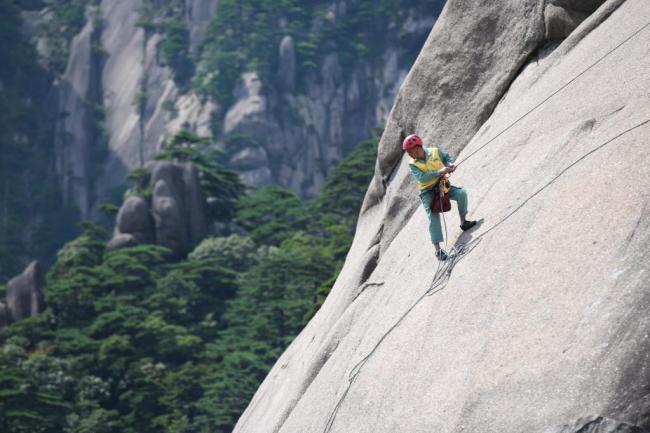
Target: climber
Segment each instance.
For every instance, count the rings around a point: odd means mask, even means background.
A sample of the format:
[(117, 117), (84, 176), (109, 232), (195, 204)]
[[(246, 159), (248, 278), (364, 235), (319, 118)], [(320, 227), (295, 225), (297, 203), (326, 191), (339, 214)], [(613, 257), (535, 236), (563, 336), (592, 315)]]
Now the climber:
[[(420, 198), (427, 214), (429, 221), (429, 231), (432, 242), (436, 250), (435, 254), (439, 261), (447, 260), (447, 253), (440, 247), (440, 243), (444, 240), (440, 223), (439, 214), (432, 212), (430, 206), (434, 196), (433, 190), (442, 176), (446, 177), (450, 173), (454, 172), (456, 168), (451, 157), (446, 153), (434, 147), (424, 148), (422, 139), (417, 135), (413, 134), (406, 137), (403, 142), (402, 147), (411, 157), (409, 164), (410, 171), (418, 181), (420, 193)], [(448, 189), (449, 199), (457, 202), (461, 225), (460, 228), (464, 231), (468, 230), (476, 225), (476, 221), (466, 219), (467, 211), (467, 194), (463, 188), (452, 186)]]

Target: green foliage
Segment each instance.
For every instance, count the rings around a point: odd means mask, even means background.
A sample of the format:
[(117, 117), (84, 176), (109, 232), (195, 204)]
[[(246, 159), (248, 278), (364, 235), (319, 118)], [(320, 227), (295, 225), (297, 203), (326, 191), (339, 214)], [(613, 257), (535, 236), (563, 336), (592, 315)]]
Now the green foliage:
[(206, 59), (202, 65), (202, 71), (197, 78), (195, 86), (200, 93), (210, 95), (226, 107), (232, 104), (235, 100), (233, 92), (236, 83), (240, 76), (245, 64), (243, 55), (236, 51), (217, 51), (208, 59)]
[(195, 86), (200, 93), (214, 96), (219, 103), (227, 107), (234, 101), (233, 90), (242, 72), (247, 70), (256, 71), (264, 78), (263, 82), (269, 82), (276, 66), (278, 44), (284, 33), (277, 25), (279, 19), (286, 19), (293, 28), (307, 29), (311, 5), (295, 0), (224, 0), (219, 3), (219, 12), (211, 23), (195, 81)]
[[(142, 245), (106, 252), (105, 245), (106, 232), (99, 226), (85, 222), (81, 224), (81, 234), (61, 249), (48, 275), (45, 296), (48, 309), (41, 315), (14, 323), (0, 330), (0, 424), (7, 433), (52, 432), (158, 433), (162, 432), (229, 432), (270, 368), (323, 302), (340, 269), (352, 238), (362, 194), (373, 171), (378, 136), (363, 143), (331, 173), (318, 200), (302, 203), (294, 193), (278, 187), (268, 187), (238, 198), (234, 221), (247, 234), (207, 238), (183, 261), (168, 263), (168, 249), (155, 245)], [(185, 132), (176, 137), (162, 157), (197, 163), (203, 176), (215, 171), (213, 161), (193, 147), (207, 141)], [(143, 171), (132, 172), (129, 180), (142, 187), (148, 182)]]
[(292, 191), (276, 186), (271, 186), (260, 189), (250, 196), (241, 197), (235, 222), (248, 231), (252, 239), (258, 244), (276, 245), (292, 236), (295, 231), (304, 227), (306, 223), (306, 216), (304, 206), (298, 197)]
[(136, 24), (145, 31), (145, 40), (155, 33), (159, 33), (161, 37), (158, 49), (165, 64), (173, 71), (175, 83), (183, 89), (194, 72), (194, 63), (189, 51), (190, 47), (190, 38), (189, 31), (185, 24), (185, 6), (183, 0), (142, 0), (139, 12), (140, 17)]
[(205, 383), (205, 397), (197, 403), (203, 412), (203, 417), (216, 425), (220, 431), (230, 431), (267, 372), (280, 354), (303, 327), (311, 314), (316, 291), (322, 281), (329, 276), (334, 265), (332, 258), (325, 255), (321, 249), (314, 245), (313, 239), (305, 235), (298, 234), (261, 259), (243, 275), (237, 296), (228, 302), (228, 309), (224, 315), (225, 327), (218, 340), (208, 345), (206, 354), (213, 368)]
[[(125, 195), (125, 199), (128, 196), (137, 196), (146, 199), (150, 199), (153, 193), (149, 184), (150, 174), (145, 168), (140, 167), (131, 171), (126, 177), (127, 180), (132, 183), (132, 187), (128, 189)], [(118, 209), (119, 212), (119, 206)]]
[(84, 221), (79, 224), (83, 231), (80, 236), (66, 244), (57, 254), (57, 260), (49, 272), (48, 278), (59, 277), (68, 274), (72, 269), (84, 267), (90, 267), (98, 264), (101, 260), (101, 256), (105, 247), (104, 239), (106, 234), (104, 229), (90, 222)]
[[(349, 227), (353, 227), (368, 184), (372, 177), (374, 164), (376, 159), (378, 142), (383, 130), (379, 128), (374, 128), (372, 137), (359, 143), (352, 152), (336, 167), (332, 170), (325, 182), (320, 195), (314, 202), (315, 208), (319, 215), (327, 215), (333, 217), (335, 221), (342, 223)], [(327, 220), (324, 216), (320, 220)]]
[(46, 2), (50, 13), (47, 19), (41, 24), (40, 33), (45, 45), (45, 60), (50, 70), (57, 74), (61, 74), (65, 71), (69, 50), (69, 44), (72, 39), (81, 29), (85, 23), (85, 12), (86, 6), (99, 4), (97, 0), (61, 0), (51, 1)]
[(212, 259), (226, 267), (238, 271), (242, 271), (248, 268), (250, 264), (256, 260), (258, 255), (256, 245), (250, 237), (232, 234), (226, 237), (210, 237), (205, 239), (189, 254), (188, 259), (193, 260), (199, 260)]
[(110, 219), (114, 219), (118, 213), (120, 208), (116, 205), (112, 203), (108, 203), (106, 202), (100, 204), (99, 209), (104, 215), (105, 216)]
[(179, 426), (193, 421), (192, 406), (203, 395), (201, 380), (207, 374), (208, 366), (200, 363), (206, 339), (216, 338), (226, 301), (236, 292), (235, 273), (206, 257), (169, 265), (164, 259), (167, 249), (154, 245), (143, 245), (105, 253), (101, 229), (85, 223), (82, 234), (63, 248), (56, 263), (49, 273), (45, 294), (50, 309), (41, 315), (15, 323), (0, 331), (0, 390), (0, 422), (7, 433), (34, 431), (53, 432), (67, 431), (72, 432), (100, 431), (111, 432), (158, 432), (163, 424)]
[[(211, 23), (194, 78), (194, 86), (199, 93), (213, 96), (222, 105), (227, 107), (234, 101), (233, 90), (242, 72), (255, 70), (266, 85), (273, 85), (277, 68), (277, 50), (282, 37), (289, 34), (294, 38), (297, 56), (298, 76), (303, 79), (318, 70), (325, 56), (330, 53), (336, 53), (346, 73), (359, 63), (379, 59), (389, 40), (398, 40), (400, 25), (415, 13), (435, 14), (440, 12), (445, 0), (362, 0), (346, 3), (345, 13), (340, 10), (333, 16), (330, 1), (270, 0), (222, 0), (219, 4), (219, 12)], [(388, 33), (385, 29), (393, 27), (394, 31)]]
[(188, 131), (184, 130), (174, 136), (169, 146), (165, 147), (157, 156), (157, 160), (170, 160), (180, 162), (192, 162), (200, 172), (200, 183), (206, 199), (209, 218), (215, 221), (229, 221), (234, 213), (237, 200), (245, 192), (245, 188), (237, 173), (226, 168), (222, 162), (223, 156), (220, 152), (214, 149), (205, 152), (199, 151), (198, 146), (209, 142), (208, 138), (196, 136)]
[(189, 32), (183, 21), (168, 21), (161, 26), (163, 37), (161, 45), (161, 51), (166, 63), (174, 72), (174, 77), (177, 83), (184, 83), (190, 78), (193, 72), (194, 65), (189, 56)]
[(3, 427), (3, 431), (24, 433), (37, 431), (54, 433), (62, 424), (70, 406), (64, 399), (69, 396), (69, 391), (71, 378), (69, 365), (66, 361), (36, 353), (31, 355), (27, 352), (28, 342), (25, 338), (14, 337), (7, 340), (0, 348), (0, 415), (0, 423)]

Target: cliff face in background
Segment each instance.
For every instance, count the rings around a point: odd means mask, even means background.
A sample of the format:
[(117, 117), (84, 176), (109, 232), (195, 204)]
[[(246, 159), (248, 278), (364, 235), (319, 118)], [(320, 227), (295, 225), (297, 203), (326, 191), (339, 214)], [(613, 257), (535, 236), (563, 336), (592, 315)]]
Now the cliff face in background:
[[(289, 187), (304, 197), (316, 195), (328, 171), (359, 141), (368, 137), (370, 128), (384, 123), (398, 89), (436, 17), (436, 6), (427, 7), (430, 13), (423, 15), (407, 10), (401, 12), (406, 18), (390, 22), (385, 45), (377, 56), (345, 66), (336, 52), (325, 55), (307, 74), (300, 68), (295, 38), (291, 34), (286, 20), (275, 23), (280, 28), (287, 27), (287, 34), (277, 41), (273, 76), (262, 77), (255, 71), (245, 72), (232, 90), (235, 99), (226, 102), (200, 95), (177, 79), (161, 55), (162, 34), (143, 25), (145, 19), (157, 20), (155, 8), (146, 15), (149, 1), (103, 0), (99, 6), (88, 8), (86, 24), (72, 42), (65, 72), (57, 84), (61, 117), (56, 132), (56, 166), (61, 179), (65, 200), (79, 205), (83, 216), (89, 216), (100, 202), (117, 194), (113, 190), (122, 184), (126, 173), (152, 159), (166, 140), (183, 128), (212, 139), (212, 146), (227, 150), (229, 165), (241, 173), (245, 182), (256, 185), (277, 184)], [(188, 56), (198, 56), (204, 44), (209, 23), (219, 14), (219, 2), (215, 0), (185, 0), (181, 6), (182, 25), (188, 30)], [(320, 3), (325, 18), (316, 18), (307, 26), (313, 29), (332, 26), (350, 13), (344, 0)]]
[[(508, 1), (493, 5), (462, 0), (449, 1), (400, 90), (381, 140), (375, 174), (365, 198), (354, 241), (344, 267), (324, 305), (276, 363), (237, 424), (234, 432), (510, 432), (641, 431), (650, 427), (647, 393), (649, 381), (647, 295), (650, 249), (647, 137), (650, 131), (650, 35), (650, 8), (645, 0), (573, 1)], [(415, 131), (422, 135), (425, 142), (452, 151), (459, 161), (478, 151), (455, 172), (451, 181), (469, 191), (470, 217), (485, 219), (474, 232), (461, 235), (454, 210), (446, 216), (450, 247), (472, 244), (440, 290), (426, 297), (438, 265), (426, 234), (427, 221), (400, 147), (402, 137)]]

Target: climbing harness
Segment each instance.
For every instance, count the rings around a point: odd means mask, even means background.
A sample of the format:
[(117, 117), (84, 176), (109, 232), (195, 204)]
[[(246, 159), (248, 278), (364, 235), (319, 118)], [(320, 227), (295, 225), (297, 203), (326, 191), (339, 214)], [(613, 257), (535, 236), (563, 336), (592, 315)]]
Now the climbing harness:
[(431, 212), (436, 213), (442, 213), (447, 212), (451, 210), (451, 205), (449, 197), (449, 191), (451, 187), (451, 184), (448, 176), (444, 176), (440, 177), (432, 189), (433, 196), (433, 200), (431, 200), (430, 207)]
[[(583, 155), (562, 170), (554, 177), (537, 190), (519, 205), (496, 223), (467, 243), (453, 246), (449, 252), (447, 260), (438, 262), (438, 266), (429, 287), (399, 318), (382, 336), (368, 353), (353, 367), (348, 375), (348, 383), (344, 391), (330, 414), (324, 429), (322, 433), (329, 433), (332, 427), (338, 412), (344, 400), (360, 373), (363, 366), (393, 330), (397, 328), (404, 319), (424, 298), (438, 293), (444, 289), (456, 264), (477, 246), (484, 236), (507, 220), (521, 209), (531, 200), (551, 185), (567, 171), (590, 155), (601, 149), (618, 138), (650, 122), (650, 118), (621, 132)], [(630, 40), (650, 25), (649, 21), (634, 33), (605, 54), (596, 61), (512, 123), (469, 155), (455, 166), (459, 166), (542, 105), (624, 44)], [(445, 236), (447, 240), (447, 227), (443, 212), (443, 219)]]

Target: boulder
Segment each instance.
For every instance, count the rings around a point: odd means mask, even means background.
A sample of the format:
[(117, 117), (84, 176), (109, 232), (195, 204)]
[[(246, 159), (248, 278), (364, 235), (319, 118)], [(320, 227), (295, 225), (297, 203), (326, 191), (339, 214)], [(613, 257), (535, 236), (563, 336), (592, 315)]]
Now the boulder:
[(110, 250), (146, 243), (156, 243), (172, 250), (172, 256), (178, 258), (184, 256), (206, 236), (208, 231), (208, 223), (198, 170), (193, 164), (167, 161), (152, 161), (145, 165), (145, 170), (149, 173), (145, 180), (145, 186), (152, 189), (151, 203), (142, 197), (132, 196), (125, 201), (119, 211), (113, 236), (107, 247)]
[[(650, 268), (650, 155), (647, 151), (650, 75), (650, 28), (646, 28), (616, 50), (608, 53), (650, 20), (647, 0), (608, 0), (550, 52), (545, 37), (544, 2), (538, 0), (489, 2), (449, 0), (419, 57), (402, 86), (381, 139), (375, 173), (358, 219), (355, 237), (345, 263), (325, 303), (276, 362), (234, 428), (234, 433), (392, 433), (397, 432), (486, 433), (543, 432), (551, 426), (570, 426), (585, 415), (600, 414), (621, 423), (613, 427), (589, 421), (574, 428), (578, 432), (649, 428), (650, 342), (648, 279)], [(450, 151), (461, 164), (451, 180), (468, 191), (471, 218), (483, 218), (482, 224), (470, 233), (459, 230), (455, 208), (446, 215), (448, 249), (475, 241), (471, 250), (449, 270), (447, 283), (426, 297), (439, 266), (427, 236), (427, 220), (401, 148), (402, 137), (417, 131), (427, 143)]]
[(23, 273), (13, 278), (7, 283), (6, 296), (6, 303), (10, 313), (12, 321), (20, 320), (37, 315), (44, 310), (44, 303), (42, 289), (45, 284), (44, 276), (40, 265), (38, 261), (32, 261), (25, 269)]
[(121, 233), (126, 233), (131, 234), (134, 239), (137, 243), (152, 243), (154, 239), (153, 223), (148, 203), (145, 199), (137, 196), (130, 196), (123, 203), (118, 213), (116, 223), (116, 229)]

